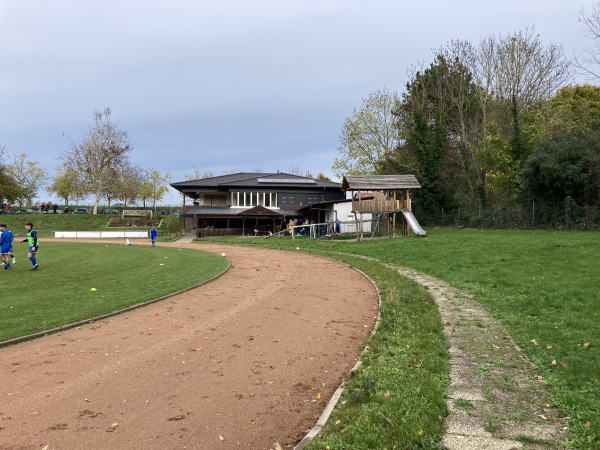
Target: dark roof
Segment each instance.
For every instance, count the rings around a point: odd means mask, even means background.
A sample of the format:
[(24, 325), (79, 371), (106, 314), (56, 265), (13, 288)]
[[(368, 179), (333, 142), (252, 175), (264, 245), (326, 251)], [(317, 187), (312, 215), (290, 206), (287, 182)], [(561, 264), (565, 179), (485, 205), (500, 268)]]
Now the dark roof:
[(226, 175), (172, 183), (171, 186), (175, 188), (191, 188), (195, 187), (202, 188), (210, 188), (225, 187), (229, 188), (236, 187), (258, 187), (263, 188), (286, 187), (294, 187), (339, 188), (341, 183), (320, 180), (301, 176), (283, 173), (238, 173)]
[(414, 175), (370, 175), (366, 176), (344, 176), (342, 183), (342, 191), (351, 191), (366, 190), (370, 191), (383, 190), (396, 190), (417, 188), (421, 187), (418, 181)]
[(249, 216), (276, 217), (282, 217), (282, 214), (273, 210), (271, 210), (259, 205), (249, 209), (239, 212), (238, 215), (243, 216)]
[[(218, 207), (212, 206), (194, 206), (185, 212), (188, 215), (219, 216), (257, 216), (257, 215), (273, 217), (273, 216), (296, 215), (298, 211), (295, 209), (285, 210), (277, 208), (269, 209), (262, 207), (257, 207), (245, 209), (243, 208), (231, 208), (227, 206), (222, 206)], [(257, 208), (262, 208), (268, 212), (263, 214), (251, 212)]]

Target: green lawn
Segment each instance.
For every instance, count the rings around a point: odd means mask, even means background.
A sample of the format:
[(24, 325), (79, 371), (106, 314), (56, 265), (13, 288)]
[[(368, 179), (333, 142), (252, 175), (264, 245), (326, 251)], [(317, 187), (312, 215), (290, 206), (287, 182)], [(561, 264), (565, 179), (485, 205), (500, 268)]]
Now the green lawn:
[(26, 257), (27, 243), (15, 243), (13, 248), (17, 260), (10, 271), (0, 269), (0, 290), (2, 297), (0, 304), (0, 341), (64, 325), (154, 299), (197, 284), (214, 276), (226, 269), (228, 261), (220, 256), (195, 250), (136, 245), (128, 246), (118, 244), (49, 242), (42, 240), (38, 257), (39, 271), (30, 271), (31, 263)]
[[(600, 297), (600, 278), (597, 271), (600, 258), (600, 232), (524, 231), (503, 231), (460, 229), (428, 229), (428, 237), (357, 242), (282, 238), (256, 239), (227, 238), (220, 241), (300, 250), (340, 258), (340, 253), (370, 256), (379, 260), (413, 268), (440, 278), (473, 295), (503, 322), (517, 343), (530, 357), (539, 373), (547, 378), (556, 405), (569, 416), (573, 436), (572, 449), (600, 449)], [(365, 448), (346, 438), (347, 433), (334, 433), (332, 437), (328, 435), (324, 442), (337, 442), (332, 448)], [(409, 323), (411, 342), (431, 340), (433, 331), (430, 327), (415, 328)], [(406, 392), (421, 389), (422, 380), (402, 385)], [(379, 337), (388, 341), (387, 349), (398, 349), (396, 338), (392, 335)], [(438, 350), (424, 347), (418, 357), (427, 358)], [(419, 319), (429, 323), (438, 312), (428, 311)], [(429, 405), (435, 400), (420, 393)], [(397, 448), (430, 448), (405, 446), (403, 441)], [(384, 277), (384, 282), (393, 282), (393, 275)], [(365, 429), (381, 421), (374, 418)], [(403, 317), (397, 325), (405, 327)], [(322, 444), (316, 443), (314, 448), (323, 448)], [(375, 358), (385, 354), (372, 353)], [(383, 365), (375, 359), (374, 366)], [(368, 366), (366, 372), (377, 370)], [(200, 241), (215, 242), (216, 238)], [(363, 421), (357, 414), (356, 421)]]

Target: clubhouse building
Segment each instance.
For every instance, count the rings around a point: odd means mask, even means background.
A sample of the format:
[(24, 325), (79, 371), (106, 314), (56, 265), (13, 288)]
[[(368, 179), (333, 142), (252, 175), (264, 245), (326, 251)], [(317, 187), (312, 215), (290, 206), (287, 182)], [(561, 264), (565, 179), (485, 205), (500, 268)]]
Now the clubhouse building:
[[(184, 195), (183, 219), (182, 224), (186, 231), (205, 236), (216, 235), (245, 235), (255, 229), (279, 231), (281, 221), (296, 218), (307, 218), (312, 221), (325, 220), (320, 215), (319, 209), (311, 209), (311, 205), (346, 200), (346, 195), (339, 183), (283, 173), (236, 173), (228, 175), (171, 183), (172, 187)], [(192, 199), (192, 205), (185, 205), (187, 198)]]

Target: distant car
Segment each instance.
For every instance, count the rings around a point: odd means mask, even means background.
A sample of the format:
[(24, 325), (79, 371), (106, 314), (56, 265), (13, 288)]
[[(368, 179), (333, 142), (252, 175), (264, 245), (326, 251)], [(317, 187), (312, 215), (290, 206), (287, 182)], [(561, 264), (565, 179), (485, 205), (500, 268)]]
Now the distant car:
[(89, 210), (86, 208), (76, 208), (73, 212), (73, 214), (89, 214)]
[(106, 214), (121, 214), (121, 211), (114, 209), (104, 209), (103, 213)]
[(21, 209), (16, 211), (15, 210), (14, 214), (33, 214), (34, 212), (33, 210), (29, 209)]
[(60, 209), (58, 209), (55, 211), (52, 209), (41, 212), (44, 214), (63, 214), (63, 211)]
[(174, 211), (170, 214), (177, 215), (175, 216), (179, 217), (183, 214), (182, 213), (180, 210), (176, 210)]
[(113, 203), (113, 206), (118, 207), (125, 207), (125, 204), (121, 202), (116, 202), (118, 203)]
[(160, 210), (156, 212), (158, 213), (156, 214), (161, 215), (169, 215), (169, 211), (167, 210)]

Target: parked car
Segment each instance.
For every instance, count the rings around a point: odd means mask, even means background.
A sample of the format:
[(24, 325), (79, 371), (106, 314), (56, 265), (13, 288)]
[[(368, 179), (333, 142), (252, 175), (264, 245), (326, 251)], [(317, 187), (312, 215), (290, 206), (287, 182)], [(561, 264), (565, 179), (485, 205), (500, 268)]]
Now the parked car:
[(157, 211), (158, 216), (159, 215), (163, 215), (164, 216), (169, 215), (169, 211), (167, 210), (161, 210)]
[(16, 211), (15, 210), (14, 214), (33, 214), (34, 212), (34, 210), (28, 209), (21, 209)]
[(118, 207), (125, 207), (125, 204), (121, 202), (116, 202), (118, 203), (113, 203), (113, 206)]
[(115, 209), (111, 209), (107, 208), (108, 209), (104, 209), (103, 213), (106, 214), (121, 214), (121, 211)]
[(86, 208), (76, 208), (73, 212), (73, 214), (89, 214), (89, 210)]

